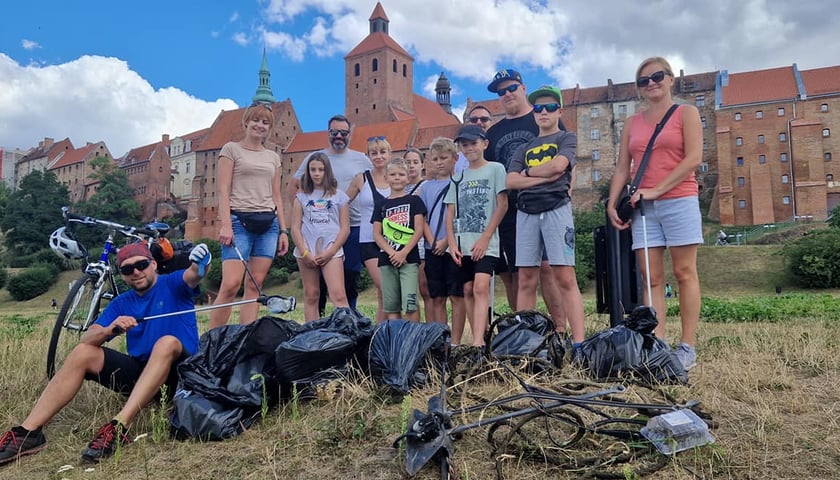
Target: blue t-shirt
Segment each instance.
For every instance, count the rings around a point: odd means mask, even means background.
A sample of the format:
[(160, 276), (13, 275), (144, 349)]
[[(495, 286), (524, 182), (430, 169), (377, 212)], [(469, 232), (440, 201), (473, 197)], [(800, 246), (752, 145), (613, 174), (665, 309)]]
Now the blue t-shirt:
[[(160, 314), (194, 309), (193, 299), (199, 290), (191, 288), (183, 281), (183, 270), (158, 276), (155, 285), (141, 296), (134, 289), (121, 294), (111, 302), (95, 323), (107, 329), (118, 316), (125, 315), (137, 318), (142, 318)], [(142, 322), (125, 333), (128, 354), (143, 361), (147, 361), (154, 345), (162, 336), (171, 335), (179, 339), (185, 351), (189, 354), (196, 353), (198, 345), (198, 330), (194, 310), (189, 313)]]
[[(427, 180), (423, 183), (423, 186), (419, 193), (419, 197), (423, 200), (427, 211), (427, 221), (436, 241), (442, 240), (446, 238), (445, 220), (445, 214), (446, 206), (443, 201), (443, 196), (440, 195), (443, 190), (449, 187), (450, 183), (450, 178), (445, 179)], [(427, 243), (426, 248), (430, 250), (434, 246)]]

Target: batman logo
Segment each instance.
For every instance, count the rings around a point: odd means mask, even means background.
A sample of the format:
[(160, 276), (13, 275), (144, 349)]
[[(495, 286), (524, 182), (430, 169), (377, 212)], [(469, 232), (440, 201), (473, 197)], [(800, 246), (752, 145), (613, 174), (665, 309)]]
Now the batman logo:
[(540, 165), (549, 161), (558, 155), (559, 150), (556, 144), (543, 144), (527, 150), (525, 156), (525, 162), (527, 167), (534, 167)]

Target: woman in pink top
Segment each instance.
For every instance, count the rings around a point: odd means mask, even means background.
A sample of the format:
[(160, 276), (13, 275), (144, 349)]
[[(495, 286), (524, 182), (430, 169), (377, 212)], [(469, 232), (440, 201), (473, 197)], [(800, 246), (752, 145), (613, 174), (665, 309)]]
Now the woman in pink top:
[(639, 187), (631, 199), (632, 205), (644, 198), (651, 272), (645, 271), (643, 232), (637, 209), (634, 218), (624, 224), (618, 217), (616, 205), (623, 187), (631, 181), (656, 126), (674, 102), (671, 91), (675, 80), (671, 66), (663, 57), (653, 57), (643, 61), (636, 71), (636, 84), (643, 101), (643, 110), (630, 118), (622, 134), (619, 157), (611, 184), (607, 213), (613, 226), (621, 231), (632, 227), (634, 249), (645, 280), (650, 277), (653, 299), (645, 298), (645, 304), (653, 306), (659, 320), (655, 333), (658, 338), (664, 339), (666, 310), (665, 299), (664, 250), (670, 249), (674, 275), (678, 283), (682, 330), (681, 341), (675, 352), (686, 369), (692, 368), (696, 364), (695, 342), (700, 309), (700, 289), (696, 265), (698, 245), (702, 243), (702, 224), (695, 171), (702, 161), (702, 129), (698, 109), (691, 105), (680, 105), (670, 118), (656, 139)]

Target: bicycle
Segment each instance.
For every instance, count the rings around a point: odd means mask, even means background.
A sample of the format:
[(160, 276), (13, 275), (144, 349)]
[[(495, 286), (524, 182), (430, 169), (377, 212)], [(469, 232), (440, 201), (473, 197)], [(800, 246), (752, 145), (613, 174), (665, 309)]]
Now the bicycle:
[[(152, 223), (142, 227), (130, 226), (86, 216), (72, 214), (67, 207), (62, 207), (62, 212), (67, 224), (54, 232), (50, 237), (50, 246), (59, 255), (70, 260), (84, 260), (83, 274), (71, 284), (69, 292), (63, 302), (51, 335), (47, 355), (47, 376), (51, 379), (68, 354), (79, 342), (82, 335), (97, 319), (104, 303), (118, 296), (120, 292), (110, 255), (116, 251), (115, 238), (117, 233), (132, 239), (151, 243), (165, 236), (169, 229), (166, 223)], [(97, 261), (90, 262), (87, 250), (72, 234), (73, 224), (107, 227), (109, 231), (102, 253)], [(68, 334), (62, 335), (65, 330)]]

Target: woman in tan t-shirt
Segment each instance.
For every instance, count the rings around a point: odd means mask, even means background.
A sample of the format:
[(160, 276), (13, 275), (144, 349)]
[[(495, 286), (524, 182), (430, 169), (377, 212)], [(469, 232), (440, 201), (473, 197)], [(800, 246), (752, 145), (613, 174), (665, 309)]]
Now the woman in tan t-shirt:
[[(263, 147), (274, 124), (274, 118), (269, 105), (253, 105), (245, 111), (243, 118), (245, 137), (238, 142), (228, 142), (219, 153), (217, 178), (220, 222), (219, 240), (222, 246), (222, 281), (214, 304), (218, 305), (232, 302), (245, 278), (243, 300), (254, 299), (259, 295), (263, 282), (276, 255), (283, 256), (288, 250), (288, 238), (281, 195), (281, 162), (278, 154)], [(246, 324), (256, 321), (259, 305), (255, 302), (242, 305), (240, 311), (240, 324)], [(231, 307), (212, 310), (210, 320), (210, 329), (228, 323)], [(248, 267), (257, 284), (249, 277), (244, 277), (245, 267), (238, 254), (247, 259)], [(249, 220), (250, 215), (262, 213), (267, 221)], [(259, 223), (265, 223), (261, 229)]]

